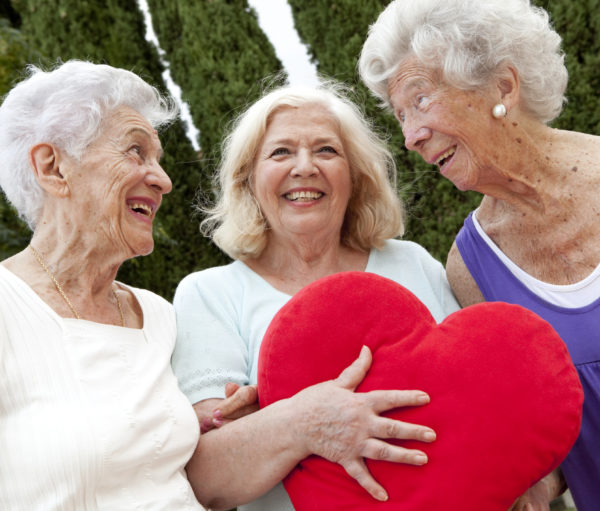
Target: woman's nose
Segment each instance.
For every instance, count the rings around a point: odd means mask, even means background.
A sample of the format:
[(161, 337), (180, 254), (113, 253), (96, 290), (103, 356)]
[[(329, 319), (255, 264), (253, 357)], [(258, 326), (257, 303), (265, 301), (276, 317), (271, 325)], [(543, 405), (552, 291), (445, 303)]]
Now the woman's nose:
[(294, 165), (291, 171), (291, 176), (306, 177), (314, 175), (318, 173), (318, 169), (313, 159), (313, 155), (311, 151), (303, 150), (299, 151), (294, 161)]
[(412, 123), (405, 122), (402, 127), (402, 129), (405, 139), (405, 147), (409, 150), (416, 151), (423, 142), (427, 140), (431, 137), (431, 129)]
[(162, 167), (159, 163), (154, 163), (151, 170), (148, 172), (146, 180), (149, 185), (154, 188), (158, 190), (163, 194), (168, 194), (172, 189), (172, 183), (169, 177)]

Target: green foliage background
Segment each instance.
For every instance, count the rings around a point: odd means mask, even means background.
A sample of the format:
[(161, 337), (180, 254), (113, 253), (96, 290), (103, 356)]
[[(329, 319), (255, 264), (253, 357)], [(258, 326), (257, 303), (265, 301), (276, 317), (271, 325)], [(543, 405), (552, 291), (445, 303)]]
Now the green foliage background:
[[(210, 196), (210, 178), (220, 154), (220, 142), (229, 123), (237, 112), (260, 95), (264, 82), (281, 71), (281, 66), (271, 45), (258, 26), (256, 15), (245, 0), (149, 0), (155, 28), (170, 65), (173, 78), (181, 86), (184, 98), (190, 105), (195, 124), (200, 130), (201, 153), (197, 154), (185, 136), (183, 124), (177, 123), (161, 134), (165, 153), (164, 166), (174, 182), (174, 191), (164, 200), (155, 229), (156, 248), (151, 256), (136, 259), (125, 264), (118, 278), (134, 285), (149, 288), (170, 299), (178, 281), (189, 272), (226, 262), (226, 258), (198, 232), (198, 219), (193, 214), (192, 204), (197, 191), (206, 196)], [(359, 82), (356, 71), (356, 61), (369, 26), (388, 2), (384, 0), (289, 0), (298, 31), (322, 75), (347, 82), (354, 88), (356, 101), (362, 104), (375, 125), (389, 140), (398, 163), (400, 189), (407, 206), (408, 217), (406, 237), (423, 245), (442, 262), (464, 218), (480, 201), (479, 194), (459, 192), (432, 167), (404, 150), (402, 136), (392, 116), (380, 109)], [(144, 38), (145, 28), (135, 0), (108, 0), (101, 2), (78, 0), (0, 0), (0, 95), (4, 95), (21, 76), (26, 62), (48, 66), (58, 59), (87, 59), (133, 70), (164, 91), (163, 69), (156, 51)], [(563, 36), (570, 77), (567, 107), (555, 126), (600, 135), (600, 0), (537, 0), (551, 15), (558, 32)], [(29, 233), (10, 207), (0, 198), (0, 260), (16, 252), (27, 243)]]
[[(24, 62), (31, 62), (48, 68), (59, 59), (63, 61), (74, 58), (109, 64), (134, 71), (161, 90), (167, 91), (162, 75), (164, 70), (154, 47), (144, 39), (145, 29), (143, 18), (135, 0), (108, 0), (102, 3), (76, 0), (11, 0), (12, 29), (6, 29), (10, 35), (17, 33), (26, 47), (35, 48), (37, 56), (23, 55), (8, 69), (11, 77), (4, 82), (7, 86), (21, 74)], [(119, 278), (136, 286), (154, 290), (170, 299), (175, 287), (181, 278), (195, 269), (222, 263), (225, 259), (218, 250), (198, 233), (198, 222), (192, 218), (192, 203), (197, 186), (207, 171), (186, 137), (182, 123), (177, 122), (161, 135), (164, 152), (163, 165), (173, 181), (173, 192), (165, 198), (155, 225), (155, 250), (150, 256), (134, 259), (124, 264), (120, 271)], [(1, 241), (6, 237), (10, 242), (1, 246), (2, 254), (7, 255), (21, 248), (26, 238), (9, 223), (0, 231)], [(6, 204), (2, 204), (3, 217), (9, 217)], [(15, 231), (15, 238), (11, 237), (7, 229)]]
[[(403, 137), (393, 116), (377, 107), (357, 78), (356, 63), (369, 26), (390, 1), (383, 0), (288, 0), (293, 10), (297, 29), (301, 37), (309, 46), (311, 54), (321, 74), (341, 79), (356, 86), (356, 98), (387, 136), (397, 160), (399, 186), (407, 208), (407, 221), (405, 238), (414, 240), (424, 246), (443, 263), (454, 238), (468, 213), (480, 203), (481, 196), (474, 192), (460, 192), (433, 167), (425, 163), (418, 155), (407, 152), (403, 146)], [(557, 30), (563, 36), (570, 78), (567, 94), (569, 102), (561, 117), (555, 122), (556, 127), (600, 135), (600, 0), (533, 0), (536, 4), (543, 7), (549, 12)]]

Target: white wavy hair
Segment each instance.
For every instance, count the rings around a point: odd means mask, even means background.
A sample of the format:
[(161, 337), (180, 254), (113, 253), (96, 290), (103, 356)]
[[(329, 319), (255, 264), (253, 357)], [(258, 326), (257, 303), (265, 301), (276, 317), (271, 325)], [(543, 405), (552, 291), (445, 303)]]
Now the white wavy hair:
[(338, 125), (349, 165), (353, 189), (342, 228), (341, 238), (343, 245), (366, 251), (374, 247), (381, 247), (386, 239), (403, 234), (403, 208), (395, 190), (396, 168), (394, 160), (384, 141), (375, 133), (358, 107), (346, 97), (348, 90), (340, 84), (328, 80), (317, 87), (285, 86), (274, 89), (253, 104), (237, 118), (223, 144), (221, 164), (216, 173), (215, 186), (218, 196), (215, 206), (200, 209), (209, 216), (201, 224), (202, 232), (211, 237), (218, 247), (234, 259), (245, 259), (258, 257), (266, 247), (268, 227), (252, 190), (252, 180), (256, 155), (271, 118), (278, 110), (316, 104), (322, 106), (323, 116), (333, 118)]
[(82, 61), (70, 60), (46, 72), (32, 65), (27, 67), (27, 78), (16, 85), (5, 98), (0, 109), (0, 185), (5, 195), (33, 231), (43, 207), (44, 193), (36, 181), (29, 162), (29, 151), (34, 145), (45, 142), (54, 144), (76, 159), (80, 158), (85, 148), (98, 137), (101, 121), (108, 113), (121, 106), (131, 107), (147, 119), (155, 129), (174, 121), (178, 114), (177, 108), (171, 99), (160, 94), (156, 89), (132, 72), (105, 65)]
[(517, 70), (521, 85), (522, 106), (540, 121), (546, 123), (556, 118), (562, 110), (568, 77), (561, 48), (561, 37), (551, 28), (547, 11), (531, 5), (529, 0), (393, 0), (371, 26), (359, 60), (359, 72), (366, 86), (389, 107), (388, 81), (406, 58), (415, 56), (427, 67), (441, 70), (445, 82), (462, 89), (472, 90), (490, 83), (502, 64), (510, 64)]

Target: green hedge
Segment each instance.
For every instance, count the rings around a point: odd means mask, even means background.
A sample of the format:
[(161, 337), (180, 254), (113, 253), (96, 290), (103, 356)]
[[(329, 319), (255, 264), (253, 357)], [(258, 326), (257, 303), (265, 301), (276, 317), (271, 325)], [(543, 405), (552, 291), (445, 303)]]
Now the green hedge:
[[(58, 60), (83, 59), (133, 70), (161, 90), (166, 90), (162, 76), (163, 68), (154, 47), (144, 39), (145, 25), (135, 0), (109, 0), (105, 2), (83, 2), (79, 0), (12, 0), (12, 10), (17, 16), (20, 26), (20, 38), (39, 53), (39, 57), (32, 60), (46, 67)], [(164, 151), (163, 166), (173, 181), (173, 192), (165, 197), (155, 225), (155, 249), (152, 255), (127, 261), (120, 270), (119, 278), (136, 286), (148, 288), (170, 299), (179, 280), (193, 270), (223, 262), (224, 258), (217, 249), (199, 234), (197, 219), (192, 218), (192, 206), (195, 192), (201, 177), (205, 172), (199, 159), (186, 137), (182, 124), (178, 121), (161, 135)], [(1, 245), (3, 255), (21, 249), (25, 241), (21, 236)], [(11, 75), (18, 76), (21, 67), (19, 62), (11, 69)], [(2, 211), (3, 217), (10, 216), (5, 206)], [(10, 79), (3, 82), (6, 92)]]
[[(444, 263), (448, 251), (467, 214), (478, 205), (482, 197), (474, 192), (461, 192), (439, 174), (437, 167), (427, 165), (417, 154), (410, 154), (403, 148), (403, 138), (395, 118), (377, 107), (360, 82), (356, 69), (357, 60), (368, 29), (388, 2), (379, 0), (289, 0), (293, 10), (297, 29), (303, 40), (309, 44), (311, 54), (321, 74), (345, 81), (355, 87), (357, 99), (364, 104), (367, 113), (384, 134), (388, 136), (398, 165), (398, 183), (408, 211), (406, 238), (422, 244), (438, 259)], [(550, 0), (537, 3), (549, 11), (558, 31), (564, 38), (564, 48), (567, 54), (567, 65), (571, 77), (567, 93), (569, 101), (564, 113), (554, 125), (561, 128), (600, 134), (600, 17), (600, 0)]]
[[(150, 288), (170, 299), (178, 281), (186, 274), (197, 269), (225, 263), (228, 259), (198, 233), (198, 219), (193, 216), (192, 205), (197, 188), (205, 196), (210, 196), (210, 178), (220, 156), (220, 144), (224, 131), (234, 116), (261, 93), (265, 77), (274, 77), (282, 68), (246, 0), (149, 0), (156, 30), (170, 62), (172, 75), (183, 91), (183, 97), (190, 105), (195, 123), (200, 130), (201, 153), (197, 155), (185, 136), (182, 124), (178, 123), (161, 135), (165, 151), (164, 166), (174, 182), (174, 191), (165, 198), (155, 228), (156, 248), (151, 256), (134, 259), (123, 266), (119, 278), (138, 286)], [(300, 36), (307, 45), (320, 73), (349, 83), (355, 90), (355, 100), (362, 105), (376, 127), (388, 138), (397, 161), (399, 185), (408, 210), (406, 237), (423, 245), (442, 262), (464, 218), (480, 201), (479, 194), (460, 192), (434, 168), (404, 149), (402, 136), (394, 118), (379, 109), (357, 78), (356, 62), (369, 26), (388, 2), (383, 0), (289, 0)], [(108, 0), (104, 3), (73, 0), (5, 0), (0, 6), (0, 94), (4, 94), (19, 76), (26, 61), (49, 65), (57, 59), (87, 59), (133, 70), (164, 91), (163, 68), (154, 47), (145, 41), (143, 19), (135, 0)], [(539, 0), (539, 4), (549, 11), (558, 31), (563, 37), (570, 77), (567, 107), (555, 126), (600, 135), (600, 0)], [(7, 204), (0, 199), (0, 257), (4, 258), (22, 248), (29, 235)]]

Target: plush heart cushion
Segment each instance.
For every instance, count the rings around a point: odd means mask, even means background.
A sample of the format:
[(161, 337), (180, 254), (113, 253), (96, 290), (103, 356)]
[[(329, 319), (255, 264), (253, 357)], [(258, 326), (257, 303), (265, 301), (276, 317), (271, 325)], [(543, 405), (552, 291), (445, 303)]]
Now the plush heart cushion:
[(393, 509), (412, 511), (506, 511), (521, 493), (559, 465), (576, 439), (580, 425), (583, 394), (579, 380), (563, 342), (548, 323), (522, 307), (501, 303), (485, 303), (465, 308), (437, 325), (425, 306), (414, 295), (391, 280), (364, 272), (347, 272), (321, 279), (299, 292), (274, 316), (260, 350), (258, 382), (261, 407), (292, 395), (310, 385), (334, 378), (357, 357), (363, 343), (372, 348), (373, 365), (356, 392), (365, 392), (376, 389), (421, 389), (430, 394), (432, 403), (422, 407), (399, 408), (387, 413), (392, 418), (433, 427), (438, 437), (432, 445), (408, 440), (397, 444), (426, 451), (430, 461), (422, 467), (367, 460), (368, 469), (389, 493), (389, 502), (377, 503), (339, 466), (314, 455), (302, 461), (283, 482), (297, 511)]

